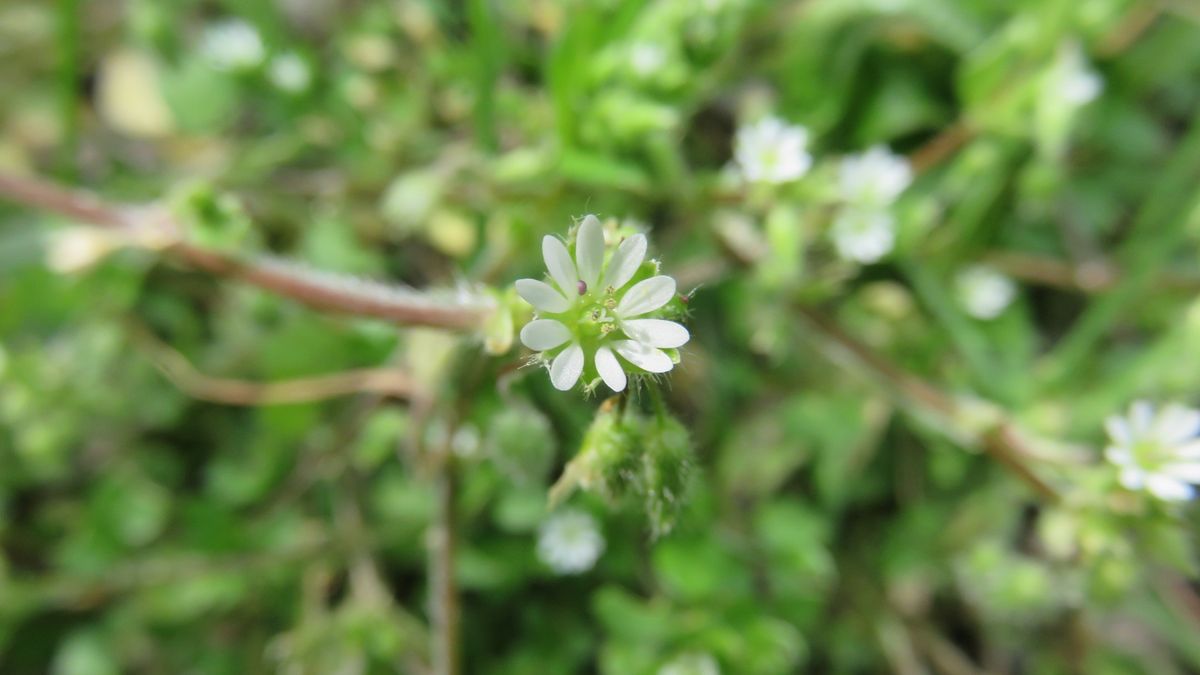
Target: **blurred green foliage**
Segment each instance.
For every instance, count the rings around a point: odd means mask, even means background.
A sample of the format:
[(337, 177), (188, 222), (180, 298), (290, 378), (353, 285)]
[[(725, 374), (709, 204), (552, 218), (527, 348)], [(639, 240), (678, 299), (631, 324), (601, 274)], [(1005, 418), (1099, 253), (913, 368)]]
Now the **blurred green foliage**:
[[(0, 231), (0, 673), (419, 673), (429, 645), (426, 545), (437, 496), (417, 447), (444, 444), (455, 452), (465, 672), (478, 673), (1025, 673), (1170, 674), (1200, 671), (1200, 617), (1196, 613), (1196, 509), (1121, 489), (1102, 459), (1103, 421), (1136, 397), (1196, 402), (1200, 389), (1197, 247), (1200, 242), (1200, 14), (1190, 3), (1143, 0), (463, 0), (92, 0), (0, 4), (0, 168), (73, 180), (115, 200), (169, 202), (195, 244), (418, 286), (490, 285), (503, 306), (486, 329), (490, 356), (473, 336), (322, 315), (261, 291), (173, 265), (147, 247), (69, 237), (71, 224), (4, 205)], [(543, 274), (539, 242), (589, 211), (650, 232), (653, 252), (688, 291), (691, 339), (664, 388), (666, 417), (645, 397), (628, 401), (633, 421), (616, 422), (597, 400), (554, 390), (511, 337), (529, 312), (508, 290), (513, 279)], [(156, 369), (164, 343), (208, 375), (268, 382), (384, 365), (401, 368), (455, 414), (434, 415), (370, 394), (307, 403), (238, 407), (192, 398)], [(877, 144), (910, 157), (918, 176), (893, 205), (895, 249), (873, 265), (840, 259), (827, 235), (837, 210), (837, 160)], [(560, 576), (536, 556), (550, 486), (572, 465), (619, 482), (568, 497), (596, 518), (606, 546), (590, 572)], [(736, 130), (768, 114), (807, 128), (814, 166), (803, 180), (784, 185), (741, 185), (730, 167)], [(975, 406), (950, 426), (804, 320), (797, 307), (818, 307), (887, 363)], [(1002, 414), (1037, 440), (1033, 468), (1063, 496), (1046, 502), (965, 437)], [(979, 318), (959, 275), (980, 263), (1003, 271), (1016, 290), (990, 318)]]

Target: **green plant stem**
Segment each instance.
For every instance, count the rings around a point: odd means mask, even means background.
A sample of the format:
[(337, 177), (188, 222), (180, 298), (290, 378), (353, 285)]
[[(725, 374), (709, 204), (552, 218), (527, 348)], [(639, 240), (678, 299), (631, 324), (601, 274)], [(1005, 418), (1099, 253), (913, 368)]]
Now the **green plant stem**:
[(430, 539), (430, 612), (432, 628), (432, 672), (436, 675), (458, 675), (461, 671), (460, 641), (461, 627), (461, 610), (455, 574), (456, 542), (456, 508), (457, 478), (456, 463), (448, 444), (436, 459), (434, 483), (436, 509), (434, 524)]
[(80, 133), (79, 126), (80, 60), (79, 46), (80, 42), (80, 0), (57, 0), (56, 27), (57, 49), (59, 57), (57, 72), (57, 99), (62, 137), (61, 155), (59, 159), (60, 176), (68, 181), (75, 178)]

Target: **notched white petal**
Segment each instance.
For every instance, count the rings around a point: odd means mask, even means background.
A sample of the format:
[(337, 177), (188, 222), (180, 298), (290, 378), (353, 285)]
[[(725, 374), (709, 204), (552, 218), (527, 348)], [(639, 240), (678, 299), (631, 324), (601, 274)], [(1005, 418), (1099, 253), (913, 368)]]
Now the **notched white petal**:
[(562, 290), (569, 298), (572, 293), (576, 293), (578, 277), (575, 266), (565, 245), (556, 237), (548, 235), (543, 238), (543, 257), (548, 270), (551, 276)]
[(648, 245), (646, 237), (642, 234), (638, 233), (627, 238), (620, 244), (610, 260), (600, 288), (609, 288), (620, 289), (633, 277), (645, 258)]
[(600, 376), (607, 386), (614, 392), (620, 392), (625, 389), (627, 382), (627, 376), (617, 359), (608, 347), (600, 347), (597, 351), (595, 357), (595, 365)]
[(588, 288), (596, 287), (604, 260), (605, 244), (603, 229), (597, 216), (588, 214), (583, 220), (576, 235), (576, 259), (579, 278), (585, 282)]
[(636, 317), (658, 309), (665, 305), (675, 295), (676, 283), (674, 279), (666, 275), (649, 278), (636, 284), (626, 292), (618, 304), (615, 311), (617, 316), (625, 318)]
[(1185, 482), (1164, 474), (1151, 474), (1146, 476), (1145, 481), (1146, 489), (1160, 499), (1168, 501), (1182, 501), (1190, 499), (1193, 495), (1193, 488)]
[(515, 286), (518, 294), (536, 309), (550, 313), (558, 313), (563, 312), (570, 308), (571, 302), (551, 286), (541, 281), (532, 279), (521, 279), (516, 281)]
[(566, 326), (558, 321), (549, 319), (538, 319), (530, 322), (523, 327), (520, 334), (520, 339), (525, 346), (536, 351), (552, 349), (561, 345), (570, 339), (570, 331)]
[(1191, 483), (1200, 484), (1200, 462), (1191, 461), (1193, 462), (1182, 462), (1170, 463), (1163, 467), (1163, 472), (1179, 480)]
[(550, 375), (553, 386), (560, 391), (567, 391), (573, 387), (581, 375), (584, 363), (584, 356), (582, 348), (577, 344), (572, 344), (555, 357), (551, 365)]
[(657, 319), (633, 319), (622, 322), (621, 326), (626, 335), (632, 339), (659, 348), (677, 348), (687, 343), (690, 337), (688, 330), (680, 324), (672, 321)]
[(651, 373), (664, 373), (670, 371), (674, 364), (668, 355), (657, 349), (633, 340), (622, 340), (614, 343), (614, 347), (619, 355), (639, 368)]
[(1110, 438), (1113, 442), (1122, 445), (1129, 445), (1133, 443), (1133, 439), (1130, 427), (1126, 419), (1122, 417), (1114, 415), (1106, 419), (1105, 423), (1105, 427)]

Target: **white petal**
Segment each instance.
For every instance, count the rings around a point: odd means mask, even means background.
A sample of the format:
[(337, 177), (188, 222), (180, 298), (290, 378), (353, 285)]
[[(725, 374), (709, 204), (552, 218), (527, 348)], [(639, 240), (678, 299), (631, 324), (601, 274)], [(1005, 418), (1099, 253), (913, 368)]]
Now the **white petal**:
[(633, 277), (644, 260), (648, 244), (646, 237), (642, 234), (638, 233), (627, 238), (620, 244), (610, 260), (600, 288), (609, 288), (620, 289)]
[(648, 372), (655, 373), (664, 373), (670, 371), (674, 365), (669, 356), (657, 349), (633, 340), (616, 341), (613, 346), (620, 355), (634, 365)]
[(616, 316), (624, 318), (632, 318), (660, 308), (668, 302), (674, 296), (676, 285), (674, 279), (668, 276), (657, 276), (637, 283), (624, 294), (615, 310)]
[(1178, 462), (1169, 464), (1163, 467), (1163, 472), (1179, 480), (1194, 483), (1200, 484), (1200, 462)]
[(1153, 422), (1154, 414), (1154, 408), (1153, 404), (1145, 400), (1137, 400), (1131, 404), (1129, 416), (1129, 421), (1133, 434), (1138, 437), (1143, 437), (1148, 433)]
[(1138, 490), (1142, 488), (1145, 482), (1146, 474), (1141, 468), (1134, 466), (1126, 466), (1121, 471), (1119, 475), (1119, 480), (1124, 487), (1131, 490)]
[(1177, 404), (1170, 404), (1161, 411), (1155, 424), (1155, 433), (1164, 444), (1172, 446), (1181, 444), (1196, 436), (1200, 428), (1200, 411)]
[(1111, 440), (1115, 443), (1125, 446), (1133, 444), (1133, 439), (1130, 427), (1126, 419), (1120, 416), (1114, 415), (1106, 419), (1105, 423), (1105, 427)]
[(521, 341), (528, 348), (539, 351), (556, 348), (570, 339), (570, 331), (565, 325), (556, 320), (544, 319), (538, 319), (530, 322), (523, 327), (520, 334)]
[(551, 363), (550, 375), (553, 385), (557, 390), (566, 391), (573, 387), (581, 375), (584, 363), (584, 356), (582, 348), (577, 344), (572, 344), (565, 349)]
[(565, 245), (555, 237), (548, 235), (543, 238), (543, 257), (549, 273), (565, 294), (570, 297), (577, 293), (577, 282), (579, 278), (576, 272), (575, 266)]
[(1145, 479), (1146, 487), (1151, 493), (1161, 499), (1169, 501), (1182, 501), (1192, 498), (1193, 490), (1191, 486), (1184, 482), (1164, 474), (1148, 474)]
[(1200, 461), (1200, 440), (1195, 440), (1178, 446), (1175, 450), (1175, 454), (1178, 458), (1188, 460), (1196, 460)]
[(606, 385), (615, 392), (623, 391), (627, 383), (627, 377), (619, 362), (608, 347), (601, 347), (596, 351), (595, 360), (596, 368)]
[(685, 327), (678, 323), (672, 321), (656, 319), (633, 319), (621, 323), (621, 327), (627, 336), (635, 340), (656, 348), (677, 348), (687, 343), (690, 337), (689, 333)]
[(551, 286), (541, 281), (530, 279), (518, 279), (515, 284), (518, 294), (530, 304), (538, 310), (553, 313), (563, 312), (570, 308), (571, 302)]
[(600, 272), (604, 260), (605, 246), (605, 241), (602, 227), (598, 218), (594, 215), (589, 214), (584, 219), (579, 228), (576, 238), (576, 259), (578, 268), (579, 278), (584, 281), (589, 289), (595, 288), (599, 280)]
[(1133, 457), (1128, 447), (1122, 446), (1109, 446), (1106, 450), (1105, 455), (1108, 461), (1114, 465), (1123, 467), (1133, 465)]

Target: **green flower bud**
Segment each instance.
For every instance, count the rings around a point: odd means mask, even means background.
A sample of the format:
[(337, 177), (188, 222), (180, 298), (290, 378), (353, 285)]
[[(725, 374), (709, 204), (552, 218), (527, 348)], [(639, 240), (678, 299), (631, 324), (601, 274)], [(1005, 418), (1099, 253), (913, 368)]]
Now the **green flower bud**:
[(681, 423), (673, 417), (663, 416), (647, 423), (643, 439), (641, 490), (653, 535), (657, 537), (667, 533), (671, 530), (679, 514), (692, 468), (692, 451), (689, 435)]

